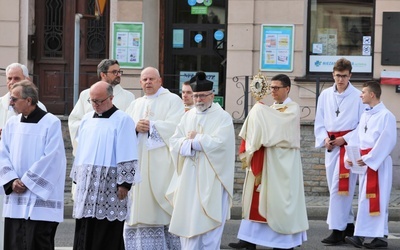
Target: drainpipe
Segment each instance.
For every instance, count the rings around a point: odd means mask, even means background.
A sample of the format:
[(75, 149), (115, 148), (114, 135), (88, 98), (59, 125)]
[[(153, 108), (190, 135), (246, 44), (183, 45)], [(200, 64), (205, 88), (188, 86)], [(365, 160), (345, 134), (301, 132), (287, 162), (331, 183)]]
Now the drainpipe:
[(80, 20), (83, 16), (84, 15), (78, 13), (75, 15), (74, 42), (74, 75), (73, 80), (74, 78), (73, 93), (73, 105), (75, 105), (78, 100), (79, 92), (79, 77), (80, 61), (80, 57), (79, 53), (80, 49)]

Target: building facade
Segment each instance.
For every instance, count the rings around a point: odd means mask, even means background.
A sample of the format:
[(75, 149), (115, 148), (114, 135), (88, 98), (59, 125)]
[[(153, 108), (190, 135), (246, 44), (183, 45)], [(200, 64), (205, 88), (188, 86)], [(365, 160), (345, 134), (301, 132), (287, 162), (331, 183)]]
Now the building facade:
[[(103, 15), (99, 18), (94, 18), (96, 0), (0, 0), (0, 94), (7, 92), (4, 69), (9, 63), (18, 62), (28, 65), (34, 82), (39, 86), (40, 98), (52, 113), (67, 117), (74, 103), (74, 94), (88, 87), (96, 81), (96, 65), (104, 58), (117, 58), (120, 62), (124, 73), (122, 86), (132, 91), (137, 97), (142, 95), (138, 78), (142, 67), (153, 66), (160, 69), (165, 87), (178, 94), (182, 83), (193, 75), (196, 71), (203, 70), (213, 82), (217, 99), (235, 120), (243, 120), (254, 101), (246, 92), (246, 85), (259, 71), (269, 78), (278, 73), (288, 74), (293, 81), (290, 97), (300, 104), (303, 110), (302, 123), (313, 124), (317, 94), (333, 83), (332, 72), (333, 62), (344, 56), (353, 62), (352, 83), (360, 89), (363, 82), (374, 79), (379, 81), (385, 72), (400, 73), (400, 34), (395, 24), (400, 22), (400, 5), (398, 0), (207, 0), (108, 0)], [(395, 115), (400, 127), (399, 88), (395, 85), (382, 85), (382, 100)], [(74, 66), (74, 54), (77, 13), (82, 14), (79, 18), (79, 88), (73, 75), (77, 70)], [(396, 166), (400, 166), (400, 148), (399, 143), (392, 155)], [(266, 96), (265, 103), (271, 103), (272, 99)]]

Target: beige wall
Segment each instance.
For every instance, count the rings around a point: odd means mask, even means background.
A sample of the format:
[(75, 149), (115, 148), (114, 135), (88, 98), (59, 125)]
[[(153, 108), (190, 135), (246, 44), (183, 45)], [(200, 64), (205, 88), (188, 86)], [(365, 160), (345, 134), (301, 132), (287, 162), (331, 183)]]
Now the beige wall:
[[(6, 68), (10, 63), (18, 61), (19, 51), (19, 39), (20, 35), (19, 22), (19, 7), (20, 9), (19, 1), (9, 1), (1, 0), (0, 3), (0, 64), (0, 68)], [(0, 70), (0, 95), (3, 95), (7, 91), (5, 78), (4, 71)]]
[[(237, 104), (237, 100), (244, 94), (242, 88), (237, 88), (232, 80), (234, 76), (255, 75), (259, 69), (261, 24), (295, 24), (294, 49), (294, 71), (285, 73), (293, 80), (296, 77), (303, 77), (306, 73), (307, 6), (308, 0), (229, 0), (228, 26), (227, 63), (227, 94), (226, 99), (227, 101), (226, 110), (231, 113), (242, 110), (241, 104)], [(379, 79), (382, 70), (400, 70), (400, 66), (384, 66), (380, 65), (381, 57), (382, 17), (382, 11), (400, 11), (400, 5), (398, 0), (376, 0), (375, 36), (374, 61), (373, 77)], [(303, 121), (313, 121), (315, 114), (315, 82), (301, 83), (293, 81), (294, 86), (291, 91), (290, 97), (302, 106), (310, 108), (310, 115), (303, 117)], [(385, 104), (395, 115), (400, 122), (400, 109), (398, 109), (400, 94), (395, 92), (395, 86), (382, 86), (383, 91), (382, 99)], [(268, 79), (279, 72), (262, 72)], [(331, 86), (333, 79), (329, 81), (321, 82), (325, 88)], [(268, 96), (265, 100), (266, 103), (271, 103), (272, 99)], [(356, 87), (361, 88), (361, 83), (355, 83)], [(244, 83), (244, 79), (242, 78), (241, 82)]]
[[(255, 75), (258, 71), (259, 67), (261, 24), (295, 24), (294, 71), (287, 73), (292, 80), (296, 77), (301, 77), (305, 75), (307, 22), (307, 0), (229, 0), (228, 9), (227, 48), (227, 82), (226, 109), (230, 113), (243, 111), (243, 103), (237, 101), (243, 94), (243, 89), (231, 80), (235, 76)], [(0, 58), (0, 68), (4, 68), (9, 64), (16, 61), (26, 64), (31, 70), (31, 63), (27, 58), (27, 35), (34, 32), (33, 22), (34, 18), (34, 0), (22, 0), (16, 1), (0, 0)], [(153, 66), (158, 67), (159, 55), (159, 0), (110, 0), (111, 7), (110, 14), (110, 22), (121, 21), (144, 22), (145, 26), (144, 66)], [(374, 61), (374, 78), (379, 78), (381, 70), (400, 70), (400, 66), (384, 66), (380, 64), (381, 55), (382, 11), (400, 11), (400, 5), (398, 0), (376, 0), (376, 7)], [(293, 86), (290, 96), (302, 106), (310, 107), (310, 115), (303, 117), (305, 121), (314, 119), (315, 107), (315, 82), (303, 83), (293, 82)], [(397, 107), (400, 94), (396, 93), (393, 86), (383, 86), (383, 102), (396, 116), (400, 121), (400, 111)], [(132, 89), (136, 96), (142, 96), (138, 78), (140, 70), (123, 69), (125, 74), (122, 84), (125, 88)], [(0, 96), (6, 92), (4, 72), (0, 72)], [(278, 72), (262, 72), (269, 78)], [(271, 103), (271, 98), (267, 97), (265, 103)], [(325, 82), (325, 87), (329, 86), (332, 82)], [(240, 82), (244, 83), (244, 78), (239, 78)]]

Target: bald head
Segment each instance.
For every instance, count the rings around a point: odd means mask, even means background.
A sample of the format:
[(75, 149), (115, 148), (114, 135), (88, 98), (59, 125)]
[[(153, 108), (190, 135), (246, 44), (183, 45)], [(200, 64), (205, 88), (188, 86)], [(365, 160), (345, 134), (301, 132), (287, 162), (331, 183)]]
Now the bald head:
[(112, 86), (108, 83), (104, 81), (100, 81), (93, 84), (90, 88), (90, 101), (92, 105), (92, 106), (96, 113), (101, 114), (110, 109), (113, 107), (112, 98), (113, 100), (113, 90)]
[(156, 68), (152, 67), (148, 67), (143, 70), (142, 69), (140, 80), (141, 86), (146, 95), (150, 96), (156, 94), (157, 92), (160, 88), (162, 84), (162, 81), (159, 72)]

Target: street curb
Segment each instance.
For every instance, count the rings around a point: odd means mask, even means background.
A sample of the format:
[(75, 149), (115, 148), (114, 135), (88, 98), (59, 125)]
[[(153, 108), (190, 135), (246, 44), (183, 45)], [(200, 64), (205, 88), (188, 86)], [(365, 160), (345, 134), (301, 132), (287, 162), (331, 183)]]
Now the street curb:
[[(307, 210), (308, 220), (327, 220), (328, 208), (327, 206), (307, 206)], [(400, 221), (400, 208), (394, 207), (389, 207), (389, 221)], [(233, 206), (231, 209), (231, 219), (235, 220), (239, 220), (242, 219), (242, 211), (241, 206)], [(357, 206), (353, 206), (354, 212), (356, 216), (357, 214)]]
[[(326, 220), (327, 217), (328, 207), (324, 206), (307, 206), (307, 211), (308, 219), (311, 220)], [(400, 221), (400, 208), (394, 207), (389, 207), (389, 221)], [(231, 209), (231, 219), (234, 220), (241, 220), (242, 218), (242, 207), (240, 206), (233, 206)], [(67, 204), (69, 205), (64, 206), (64, 218), (67, 219), (71, 219), (72, 217), (72, 212), (73, 208), (72, 204)], [(357, 208), (358, 207), (354, 206), (353, 207), (355, 214), (357, 213)]]

